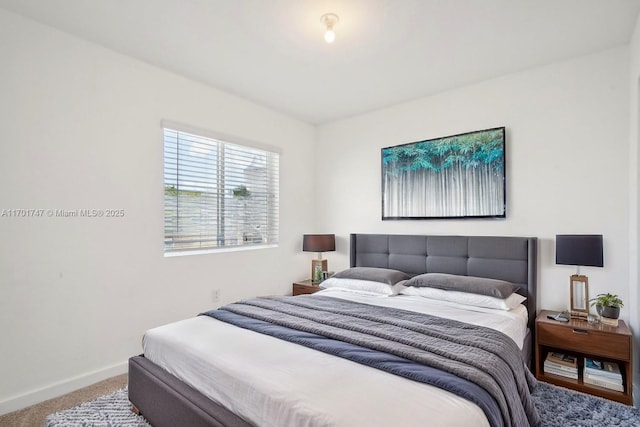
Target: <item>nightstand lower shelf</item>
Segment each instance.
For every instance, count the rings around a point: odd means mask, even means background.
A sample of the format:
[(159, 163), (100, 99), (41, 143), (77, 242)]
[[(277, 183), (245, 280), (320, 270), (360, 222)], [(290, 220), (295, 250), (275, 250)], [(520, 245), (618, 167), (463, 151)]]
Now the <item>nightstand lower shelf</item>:
[[(572, 319), (567, 323), (562, 323), (546, 318), (550, 314), (555, 314), (555, 312), (541, 311), (536, 320), (536, 356), (535, 373), (538, 380), (623, 403), (629, 405), (633, 404), (632, 392), (633, 380), (631, 334), (625, 323), (621, 320), (617, 328), (599, 324), (593, 325), (579, 319)], [(591, 358), (617, 364), (620, 370), (624, 392), (618, 391), (584, 382), (584, 368), (585, 358)], [(566, 354), (577, 358), (578, 379), (568, 378), (544, 371), (544, 362), (549, 352), (557, 352)]]
[[(583, 382), (583, 362), (578, 366), (578, 379), (573, 379), (564, 377), (541, 371), (535, 376), (538, 380), (570, 389), (601, 397), (629, 405), (633, 405), (632, 395), (628, 392), (621, 392)], [(625, 382), (623, 375), (623, 385), (625, 390), (629, 390), (629, 386)], [(584, 360), (585, 356), (578, 353), (579, 360)], [(548, 351), (563, 351), (554, 347)], [(546, 357), (546, 352), (543, 352), (543, 358)], [(571, 355), (577, 355), (573, 351)]]

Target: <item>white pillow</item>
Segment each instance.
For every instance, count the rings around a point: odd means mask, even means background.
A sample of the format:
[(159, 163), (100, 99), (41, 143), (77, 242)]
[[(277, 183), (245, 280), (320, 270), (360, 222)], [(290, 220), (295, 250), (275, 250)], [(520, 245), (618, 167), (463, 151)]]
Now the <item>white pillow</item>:
[(401, 289), (404, 289), (403, 283), (404, 281), (392, 286), (388, 284), (380, 282), (356, 279), (340, 278), (332, 277), (320, 283), (320, 286), (324, 288), (338, 288), (350, 291), (372, 295), (381, 295), (388, 296), (397, 295)]
[(505, 299), (484, 295), (455, 291), (447, 291), (435, 288), (421, 287), (406, 287), (400, 291), (400, 294), (418, 296), (439, 300), (448, 301), (473, 306), (503, 310), (511, 310), (526, 300), (527, 298), (515, 292)]

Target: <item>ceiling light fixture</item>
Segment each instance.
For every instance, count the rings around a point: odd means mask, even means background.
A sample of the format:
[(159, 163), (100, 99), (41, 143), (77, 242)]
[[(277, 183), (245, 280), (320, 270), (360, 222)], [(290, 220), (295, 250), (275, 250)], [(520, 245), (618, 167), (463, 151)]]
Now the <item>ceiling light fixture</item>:
[(333, 29), (334, 25), (339, 22), (339, 17), (335, 14), (331, 13), (327, 13), (321, 16), (321, 22), (326, 26), (326, 30), (324, 38), (327, 43), (333, 43), (335, 39), (335, 33)]

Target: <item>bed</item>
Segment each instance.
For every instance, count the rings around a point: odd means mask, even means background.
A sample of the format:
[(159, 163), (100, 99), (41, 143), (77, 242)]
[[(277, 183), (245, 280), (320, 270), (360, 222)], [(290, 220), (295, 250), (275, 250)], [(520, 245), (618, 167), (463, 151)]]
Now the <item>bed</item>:
[[(408, 425), (414, 424), (489, 425), (488, 416), (476, 403), (435, 387), (332, 355), (331, 351), (309, 348), (205, 316), (197, 317), (146, 332), (145, 354), (131, 358), (129, 362), (129, 398), (137, 411), (156, 427), (176, 425), (205, 426), (294, 425)], [(387, 235), (379, 234), (351, 234), (350, 239), (350, 266), (399, 270), (415, 278), (424, 273), (437, 273), (508, 281), (517, 287), (517, 293), (526, 297), (522, 332), (518, 346), (526, 360), (530, 360), (534, 318), (536, 313), (536, 239), (527, 237)], [(340, 297), (341, 289), (329, 289), (310, 296), (275, 299), (268, 304), (297, 304), (295, 310), (306, 310), (305, 304), (322, 302), (330, 307), (350, 309), (352, 303), (368, 303), (367, 297), (359, 294)], [(197, 351), (216, 355), (222, 368), (200, 367), (205, 370), (192, 370), (203, 362)], [(232, 368), (234, 378), (224, 369), (235, 358), (243, 369)], [(377, 299), (385, 307), (403, 299), (395, 297)], [(419, 300), (417, 311), (423, 310), (420, 298), (404, 295), (407, 300)], [(165, 347), (162, 341), (175, 340), (173, 347)], [(216, 347), (216, 340), (225, 342), (224, 348)], [(295, 390), (294, 396), (281, 397), (291, 390)], [(392, 306), (382, 310), (395, 310)]]

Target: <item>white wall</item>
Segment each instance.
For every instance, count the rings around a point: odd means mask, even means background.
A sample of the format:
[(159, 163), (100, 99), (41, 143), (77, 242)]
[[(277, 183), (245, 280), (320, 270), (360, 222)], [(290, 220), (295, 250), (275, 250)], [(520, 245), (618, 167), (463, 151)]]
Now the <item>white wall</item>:
[[(317, 155), (323, 158), (317, 169), (317, 188), (323, 195), (316, 207), (321, 228), (341, 235), (332, 266), (338, 269), (348, 265), (348, 233), (355, 232), (537, 236), (539, 240), (539, 308), (568, 309), (569, 293), (568, 277), (576, 271), (572, 266), (555, 266), (555, 235), (565, 233), (602, 233), (604, 237), (605, 268), (582, 268), (582, 273), (588, 275), (592, 297), (601, 292), (618, 293), (627, 304), (621, 317), (629, 319), (629, 306), (635, 306), (629, 299), (629, 189), (628, 170), (629, 113), (628, 48), (622, 47), (597, 54), (518, 73), (318, 127)], [(507, 218), (503, 220), (459, 220), (381, 221), (380, 151), (382, 147), (504, 125), (507, 130)]]
[[(640, 279), (639, 247), (640, 239), (640, 208), (639, 204), (640, 174), (639, 168), (640, 162), (640, 14), (636, 21), (635, 29), (629, 45), (630, 57), (630, 73), (629, 77), (630, 91), (630, 136), (629, 140), (630, 188), (629, 196), (630, 204), (630, 228), (629, 232), (630, 238), (630, 278), (629, 282), (630, 290), (630, 303), (633, 307), (630, 318), (631, 327), (636, 333), (637, 337), (640, 333), (640, 313), (636, 307), (640, 307), (640, 291), (638, 287)], [(636, 372), (634, 389), (636, 390), (635, 397), (635, 406), (640, 405), (640, 383), (639, 366), (637, 362), (634, 367)], [(635, 340), (635, 346), (634, 360), (639, 361), (638, 340)]]
[[(0, 217), (0, 414), (125, 371), (127, 358), (141, 352), (141, 337), (145, 329), (191, 316), (220, 304), (248, 296), (290, 293), (292, 281), (306, 277), (310, 257), (301, 252), (301, 235), (309, 230), (313, 220), (309, 210), (300, 207), (312, 205), (313, 166), (306, 161), (312, 157), (315, 128), (256, 105), (0, 10), (0, 183), (0, 209), (125, 209), (125, 218)], [(163, 211), (162, 118), (281, 148), (281, 227), (279, 248), (172, 258), (163, 258)], [(221, 289), (220, 303), (212, 303), (212, 289)]]

